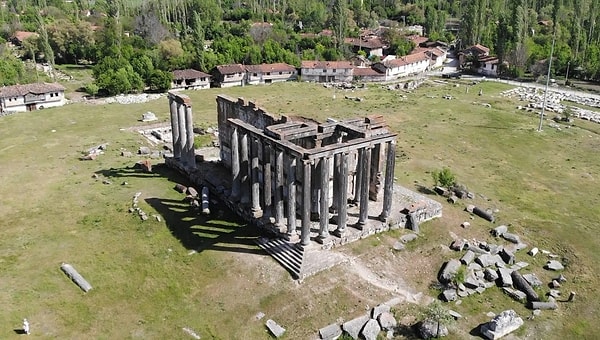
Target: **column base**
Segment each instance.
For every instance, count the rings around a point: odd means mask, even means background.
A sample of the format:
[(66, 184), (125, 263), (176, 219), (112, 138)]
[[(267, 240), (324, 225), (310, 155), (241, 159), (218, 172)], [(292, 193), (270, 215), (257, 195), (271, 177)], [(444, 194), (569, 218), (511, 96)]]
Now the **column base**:
[(366, 223), (364, 222), (359, 222), (361, 221), (357, 222), (354, 226), (356, 229), (360, 230), (364, 230), (364, 229), (366, 225)]
[(333, 235), (341, 238), (345, 233), (345, 229), (341, 230), (339, 229), (334, 230), (331, 234)]
[(379, 215), (378, 219), (381, 221), (385, 223), (389, 222), (390, 217), (387, 215), (382, 214), (380, 215)]
[(258, 208), (253, 208), (251, 209), (252, 215), (252, 217), (256, 219), (261, 218), (263, 216), (263, 212), (262, 209)]
[(285, 234), (284, 239), (290, 243), (298, 243), (300, 240), (300, 236), (296, 233), (295, 232), (291, 234), (289, 233)]
[(329, 242), (330, 236), (328, 232), (326, 235), (320, 235), (317, 237), (316, 237), (315, 241), (321, 244), (325, 244)]

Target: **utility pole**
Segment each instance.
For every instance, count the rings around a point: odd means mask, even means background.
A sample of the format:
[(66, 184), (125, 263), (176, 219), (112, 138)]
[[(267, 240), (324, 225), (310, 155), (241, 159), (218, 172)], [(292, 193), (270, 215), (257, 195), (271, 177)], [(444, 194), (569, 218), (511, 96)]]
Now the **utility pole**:
[(545, 111), (545, 110), (547, 103), (547, 95), (550, 79), (552, 61), (554, 48), (555, 47), (556, 33), (556, 27), (554, 23), (553, 28), (553, 37), (550, 56), (546, 81), (542, 109), (540, 116), (540, 119), (538, 128), (538, 132), (542, 132), (542, 127)]

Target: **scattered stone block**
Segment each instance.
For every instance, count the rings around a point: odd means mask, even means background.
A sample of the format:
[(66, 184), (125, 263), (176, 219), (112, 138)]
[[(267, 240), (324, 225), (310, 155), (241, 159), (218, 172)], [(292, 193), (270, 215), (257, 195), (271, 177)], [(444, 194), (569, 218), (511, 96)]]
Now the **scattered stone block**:
[(523, 277), (518, 271), (512, 271), (511, 275), (513, 282), (514, 287), (519, 290), (526, 294), (529, 301), (539, 301), (539, 297), (538, 295), (530, 284)]
[(263, 317), (264, 319), (265, 313), (261, 312), (259, 312), (255, 315), (255, 319), (257, 320), (261, 320)]
[(187, 187), (183, 185), (178, 183), (178, 184), (175, 185), (174, 189), (179, 192), (182, 193), (186, 193), (187, 191)]
[(465, 221), (465, 223), (464, 221), (461, 225), (461, 227), (465, 228), (469, 228), (470, 226), (470, 222)]
[(498, 274), (497, 274), (496, 270), (495, 270), (491, 268), (486, 268), (484, 271), (484, 278), (489, 281), (494, 282), (499, 278)]
[(138, 150), (138, 154), (143, 155), (150, 155), (151, 153), (151, 152), (150, 148), (145, 146), (141, 146)]
[(389, 312), (391, 308), (389, 305), (385, 304), (380, 304), (372, 309), (371, 316), (372, 319), (377, 319), (377, 318), (381, 313), (385, 312)]
[(552, 280), (549, 286), (551, 287), (549, 288), (560, 288), (561, 286), (561, 284), (556, 280)]
[(360, 332), (365, 325), (370, 319), (369, 315), (364, 315), (349, 321), (345, 322), (342, 326), (343, 331), (347, 333), (354, 339), (358, 339), (359, 337)]
[(462, 315), (457, 312), (453, 310), (448, 310), (448, 314), (454, 318), (455, 320), (458, 319), (462, 318)]
[(381, 331), (381, 328), (378, 321), (374, 319), (370, 319), (365, 325), (362, 330), (360, 334), (364, 340), (377, 340), (377, 337)]
[(459, 198), (457, 196), (453, 195), (449, 197), (448, 197), (447, 201), (452, 204), (456, 204), (458, 202)]
[(268, 319), (266, 323), (266, 326), (273, 335), (274, 336), (277, 338), (282, 337), (286, 330), (274, 321), (272, 319)]
[(473, 261), (475, 257), (475, 253), (473, 251), (469, 250), (463, 255), (463, 256), (460, 260), (462, 264), (468, 265)]
[(480, 294), (484, 294), (482, 293), (484, 292), (486, 288), (485, 286), (483, 286), (475, 288), (475, 291)]
[(480, 285), (480, 283), (478, 279), (471, 274), (465, 278), (464, 283), (465, 287), (469, 288), (474, 289), (478, 288)]
[(411, 233), (409, 234), (407, 234), (400, 237), (400, 241), (404, 242), (402, 243), (407, 243), (413, 241), (418, 238), (417, 234)]
[(543, 284), (543, 282), (538, 278), (536, 274), (532, 273), (527, 273), (529, 274), (524, 274), (523, 277), (532, 287), (541, 287)]
[(564, 267), (559, 261), (555, 260), (551, 260), (547, 262), (544, 268), (548, 270), (559, 271), (564, 269)]
[(510, 269), (515, 270), (519, 270), (525, 268), (529, 266), (529, 263), (522, 261), (515, 263), (514, 265), (510, 267)]
[(501, 225), (491, 230), (492, 235), (496, 237), (500, 237), (501, 236), (508, 231), (508, 226), (504, 225)]
[(503, 262), (502, 258), (498, 255), (484, 254), (482, 254), (475, 259), (475, 262), (482, 266), (484, 268), (489, 267), (495, 265), (499, 262)]
[(512, 332), (521, 327), (525, 322), (518, 316), (514, 310), (507, 310), (502, 312), (496, 316), (489, 322), (485, 324), (481, 328), (481, 332), (487, 339), (493, 340), (498, 339)]
[(377, 320), (382, 330), (386, 331), (393, 330), (397, 326), (397, 322), (392, 313), (388, 311), (389, 312), (382, 312), (377, 318)]
[(464, 240), (455, 240), (451, 243), (450, 248), (451, 249), (457, 251), (461, 251), (467, 246), (468, 246), (467, 242), (463, 239)]
[(510, 242), (515, 244), (519, 244), (521, 242), (519, 236), (511, 233), (505, 233), (501, 235), (501, 237)]
[(185, 327), (183, 328), (182, 328), (184, 332), (191, 336), (193, 338), (197, 340), (202, 338), (198, 335), (195, 331), (190, 328), (186, 327)]
[(457, 294), (455, 289), (447, 289), (442, 292), (442, 296), (443, 298), (446, 302), (455, 301), (457, 298)]
[(393, 249), (397, 251), (401, 251), (405, 249), (405, 246), (403, 242), (399, 241), (398, 241), (394, 243), (393, 248)]
[(495, 222), (495, 218), (492, 213), (475, 206), (473, 209), (472, 213), (484, 219), (493, 223)]
[(441, 283), (449, 283), (455, 276), (459, 269), (461, 265), (461, 264), (457, 259), (452, 259), (445, 263), (445, 264), (438, 278)]
[(523, 292), (519, 290), (513, 289), (509, 287), (503, 287), (503, 292), (510, 297), (515, 300), (522, 303), (525, 303), (527, 299), (527, 295)]
[(560, 274), (557, 278), (553, 279), (561, 283), (563, 283), (567, 281), (566, 277), (562, 274)]
[(515, 258), (513, 253), (506, 249), (502, 249), (499, 253), (500, 256), (505, 263), (510, 265), (514, 264), (514, 262)]
[(198, 193), (196, 189), (192, 187), (188, 187), (186, 192), (187, 194), (188, 195), (192, 197), (198, 197)]
[(324, 340), (334, 340), (339, 338), (342, 334), (342, 328), (337, 324), (331, 324), (331, 325), (321, 328), (319, 331), (320, 338)]
[(133, 156), (132, 152), (128, 151), (122, 151), (121, 154), (122, 157), (128, 157), (128, 158)]
[(528, 253), (530, 256), (534, 257), (538, 254), (539, 250), (537, 247), (535, 247), (531, 249)]
[(511, 276), (511, 272), (509, 269), (503, 268), (499, 268), (498, 271), (499, 276), (502, 288), (503, 287), (512, 287), (513, 285), (513, 281)]
[(446, 196), (447, 194), (447, 189), (443, 187), (437, 186), (436, 187), (435, 185), (434, 190), (438, 195)]
[(419, 333), (423, 339), (429, 339), (434, 338), (443, 337), (448, 335), (448, 328), (444, 325), (440, 325), (434, 320), (430, 319), (426, 319), (420, 323), (419, 328)]
[(65, 274), (85, 292), (87, 293), (88, 291), (92, 289), (92, 287), (90, 283), (81, 276), (75, 268), (69, 264), (65, 263), (62, 263), (60, 268)]
[(561, 296), (561, 292), (559, 290), (555, 289), (550, 289), (550, 292), (549, 290), (548, 295), (554, 298), (559, 298)]
[(544, 302), (536, 301), (532, 301), (530, 304), (531, 309), (549, 310), (553, 310), (557, 309), (557, 305), (556, 302), (552, 301)]

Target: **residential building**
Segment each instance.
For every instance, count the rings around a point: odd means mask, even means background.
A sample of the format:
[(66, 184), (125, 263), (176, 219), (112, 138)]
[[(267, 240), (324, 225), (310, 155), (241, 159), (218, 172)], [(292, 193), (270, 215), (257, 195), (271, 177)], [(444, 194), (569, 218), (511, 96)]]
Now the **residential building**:
[(244, 84), (246, 71), (244, 65), (240, 64), (229, 64), (227, 65), (219, 65), (213, 70), (212, 81), (214, 87), (218, 87), (225, 88), (223, 87), (243, 86)]
[(205, 89), (210, 88), (210, 81), (211, 75), (194, 69), (187, 69), (183, 70), (177, 70), (173, 71), (173, 81), (170, 87), (174, 90), (180, 90)]
[(495, 77), (498, 76), (498, 72), (499, 60), (497, 57), (493, 56), (486, 56), (479, 59), (478, 58), (479, 67), (477, 68), (477, 72), (482, 75)]
[(368, 57), (375, 56), (383, 57), (384, 44), (380, 38), (376, 36), (365, 36), (357, 38), (345, 38), (345, 43), (351, 46), (353, 52), (356, 53), (361, 50), (365, 52)]
[(22, 46), (23, 42), (27, 39), (31, 37), (37, 38), (39, 36), (38, 33), (34, 32), (22, 31), (16, 31), (9, 39), (9, 40), (13, 45), (18, 46)]
[(382, 82), (386, 80), (385, 73), (381, 73), (374, 69), (369, 67), (355, 67), (353, 70), (353, 78), (355, 81), (368, 82)]
[(430, 58), (426, 53), (422, 52), (416, 53), (400, 57), (392, 58), (389, 56), (381, 62), (373, 65), (373, 69), (381, 73), (385, 74), (385, 80), (387, 81), (425, 72), (430, 66)]
[(301, 70), (302, 81), (327, 82), (349, 82), (353, 80), (353, 66), (351, 62), (347, 61), (302, 61)]
[(283, 82), (297, 79), (297, 71), (294, 66), (284, 63), (275, 63), (273, 64), (245, 65), (246, 75), (245, 83), (253, 85), (262, 84), (268, 84), (278, 82)]
[(64, 87), (57, 83), (32, 83), (34, 84), (17, 85), (2, 87), (0, 89), (0, 112), (21, 112), (30, 111), (52, 107), (61, 106), (65, 104)]

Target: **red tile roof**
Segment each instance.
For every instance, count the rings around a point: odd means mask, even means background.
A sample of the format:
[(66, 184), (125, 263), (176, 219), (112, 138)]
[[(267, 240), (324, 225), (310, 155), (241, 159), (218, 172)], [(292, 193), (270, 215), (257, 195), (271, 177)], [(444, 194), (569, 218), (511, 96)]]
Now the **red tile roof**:
[(38, 33), (25, 31), (16, 31), (13, 36), (13, 38), (17, 39), (20, 42), (22, 42), (28, 38), (33, 36), (36, 37), (38, 36)]
[(173, 71), (173, 75), (175, 80), (188, 79), (196, 79), (200, 78), (211, 77), (210, 75), (200, 71), (193, 69), (187, 69), (183, 70), (177, 70)]
[(479, 52), (481, 54), (489, 54), (490, 50), (490, 49), (482, 45), (478, 44), (477, 44), (473, 46), (469, 49)]
[(422, 43), (426, 42), (430, 39), (428, 37), (416, 35), (412, 35), (407, 37), (408, 39), (409, 40), (413, 42), (418, 46)]
[(497, 57), (493, 56), (486, 56), (478, 59), (479, 62), (482, 63), (489, 63), (496, 64), (500, 61), (499, 60)]
[(390, 67), (397, 67), (411, 64), (419, 62), (424, 60), (428, 60), (429, 58), (424, 52), (420, 52), (418, 53), (412, 54), (396, 58), (385, 63), (385, 66)]
[(379, 72), (371, 68), (365, 67), (355, 67), (353, 71), (353, 75), (356, 76), (385, 76), (385, 74)]
[(217, 71), (221, 74), (226, 75), (224, 74), (229, 74), (244, 73), (245, 69), (243, 65), (239, 64), (230, 64), (226, 65), (222, 65), (216, 66)]
[(363, 38), (346, 38), (344, 39), (345, 43), (350, 45), (362, 47), (370, 49), (375, 49), (384, 47), (383, 46), (383, 42), (377, 37), (368, 37)]
[(301, 67), (304, 69), (352, 69), (353, 67), (352, 63), (347, 61), (302, 61)]
[(279, 72), (292, 72), (297, 69), (293, 66), (285, 63), (275, 63), (271, 64), (249, 65), (244, 66), (248, 72), (258, 73)]
[(29, 93), (36, 94), (43, 94), (52, 92), (63, 91), (65, 90), (65, 87), (57, 83), (35, 83), (31, 84), (17, 85), (2, 87), (0, 87), (0, 98), (4, 98), (13, 97), (23, 96)]

